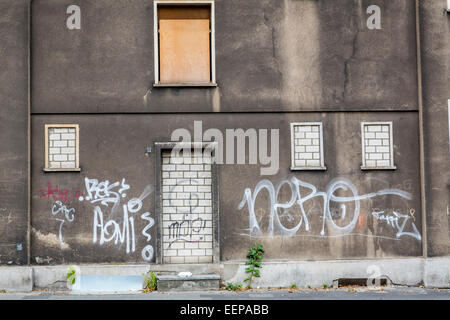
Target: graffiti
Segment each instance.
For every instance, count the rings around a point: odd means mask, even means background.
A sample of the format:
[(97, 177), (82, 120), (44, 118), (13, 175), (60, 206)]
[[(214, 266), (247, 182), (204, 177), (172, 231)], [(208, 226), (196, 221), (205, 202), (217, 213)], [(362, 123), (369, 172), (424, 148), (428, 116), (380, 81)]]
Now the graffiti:
[(78, 190), (73, 194), (75, 195), (70, 195), (70, 193), (69, 189), (59, 189), (58, 185), (54, 186), (53, 188), (51, 183), (47, 183), (47, 189), (40, 189), (40, 193), (41, 197), (50, 199), (51, 197), (53, 201), (58, 200), (63, 202), (67, 202), (70, 199), (78, 199), (83, 196), (81, 192), (82, 191)]
[[(85, 178), (85, 186), (87, 194), (84, 198), (82, 195), (79, 199), (81, 201), (88, 201), (92, 203), (100, 202), (102, 205), (106, 206), (110, 203), (116, 204), (120, 202), (120, 197), (124, 198), (127, 196), (124, 192), (130, 189), (130, 186), (126, 183), (124, 178), (121, 183), (117, 181), (117, 182), (110, 184), (111, 183), (107, 180), (100, 182), (96, 179)], [(119, 187), (121, 187), (117, 190), (114, 190)]]
[[(86, 177), (84, 180), (85, 190), (85, 194), (78, 190), (74, 193), (67, 189), (61, 189), (58, 185), (54, 186), (50, 183), (47, 184), (47, 188), (39, 190), (42, 198), (52, 199), (55, 201), (51, 209), (52, 214), (60, 222), (59, 233), (59, 241), (62, 249), (69, 247), (63, 241), (63, 226), (65, 222), (73, 222), (75, 218), (75, 208), (71, 208), (64, 203), (72, 199), (76, 199), (80, 202), (85, 202), (94, 204), (93, 215), (93, 243), (101, 245), (110, 242), (120, 246), (125, 245), (125, 250), (127, 254), (136, 251), (135, 222), (136, 224), (135, 215), (140, 214), (140, 218), (147, 222), (142, 231), (142, 235), (146, 238), (147, 245), (142, 249), (142, 258), (146, 261), (152, 261), (154, 253), (153, 246), (148, 243), (151, 239), (149, 231), (155, 223), (149, 212), (140, 213), (143, 206), (143, 202), (153, 191), (153, 186), (148, 185), (138, 197), (127, 200), (127, 191), (131, 189), (130, 185), (126, 183), (125, 179), (110, 184), (109, 180), (100, 181), (96, 179), (91, 179)], [(121, 217), (117, 214), (121, 212)]]
[[(142, 231), (142, 235), (147, 238), (146, 239), (149, 243), (151, 239), (151, 235), (146, 232), (155, 224), (154, 219), (150, 217), (150, 213), (147, 212), (143, 214), (142, 213), (141, 218), (144, 220), (148, 221), (148, 223), (144, 229)], [(143, 249), (141, 253), (143, 260), (149, 262), (152, 260), (154, 253), (153, 247), (149, 244), (147, 244)]]
[(37, 264), (50, 264), (50, 262), (54, 259), (48, 256), (46, 257), (48, 258), (35, 257), (35, 260)]
[[(120, 227), (120, 223), (113, 220), (109, 220), (104, 224), (103, 214), (99, 206), (94, 207), (93, 239), (93, 244), (97, 243), (98, 236), (97, 233), (98, 229), (100, 229), (100, 239), (99, 244), (102, 245), (106, 242), (114, 241), (114, 245), (119, 243), (123, 244), (126, 240), (126, 253), (135, 252), (135, 240), (134, 221), (134, 217), (128, 217), (128, 209), (127, 205), (123, 205), (123, 210), (122, 231), (121, 233)], [(130, 225), (131, 227), (131, 233), (130, 230)], [(131, 244), (131, 250), (130, 247), (130, 242)]]
[[(200, 199), (197, 193), (189, 192), (188, 195), (189, 204), (189, 208), (185, 209), (180, 209), (176, 212), (183, 214), (188, 214), (196, 210), (194, 208), (198, 208)], [(183, 190), (183, 186), (188, 185), (199, 185), (199, 181), (196, 179), (184, 179), (182, 180), (177, 180), (177, 183), (170, 188), (169, 193), (169, 194), (173, 195)], [(169, 206), (176, 206), (176, 205), (173, 201), (173, 200), (177, 200), (173, 197), (171, 197), (167, 200), (169, 200)]]
[[(372, 212), (372, 215), (379, 221), (385, 221), (388, 225), (397, 230), (396, 237), (399, 238), (403, 236), (410, 236), (420, 241), (421, 240), (421, 236), (414, 223), (411, 222), (411, 227), (412, 225), (413, 232), (404, 232), (404, 227), (405, 229), (406, 224), (411, 217), (407, 215), (400, 214), (393, 210), (393, 215), (386, 215), (384, 211), (378, 211), (376, 212)], [(400, 222), (401, 218), (403, 220)]]
[(74, 212), (75, 214), (75, 209), (73, 208), (69, 208), (63, 204), (60, 200), (59, 200), (54, 203), (54, 204), (51, 211), (54, 216), (61, 214), (65, 217), (62, 219), (56, 218), (56, 220), (60, 222), (59, 233), (59, 237), (61, 248), (64, 248), (64, 245), (62, 233), (62, 229), (65, 222), (71, 222), (73, 221), (75, 217)]
[(113, 206), (107, 219), (115, 218), (118, 211), (120, 207), (121, 198), (126, 198), (127, 194), (124, 192), (130, 189), (130, 186), (126, 183), (124, 178), (121, 182), (117, 181), (112, 184), (107, 180), (100, 182), (96, 179), (85, 178), (85, 187), (87, 194), (86, 196), (80, 196), (78, 201), (87, 201), (93, 204), (98, 203), (104, 206), (108, 206), (111, 202)]
[[(80, 197), (79, 201), (88, 201), (94, 204), (101, 204), (94, 207), (93, 234), (93, 244), (98, 242), (101, 246), (105, 243), (112, 242), (116, 245), (126, 244), (125, 250), (127, 254), (135, 252), (136, 248), (135, 229), (135, 219), (133, 215), (139, 213), (143, 206), (143, 200), (153, 192), (153, 188), (150, 184), (146, 187), (139, 197), (128, 200), (127, 203), (122, 205), (122, 217), (113, 218), (111, 213), (106, 220), (100, 205), (109, 207), (109, 204), (113, 203), (112, 211), (117, 209), (121, 202), (122, 198), (128, 197), (124, 192), (130, 188), (123, 178), (121, 183), (117, 182), (110, 184), (108, 180), (100, 182), (96, 179), (85, 178), (85, 185), (87, 194), (86, 197)], [(145, 212), (139, 217), (149, 222), (141, 233), (147, 238), (147, 242), (151, 240), (151, 236), (146, 232), (154, 225), (154, 221), (149, 212)], [(148, 244), (142, 251), (142, 256), (145, 261), (150, 261), (153, 257), (153, 247)]]
[[(309, 213), (305, 209), (305, 204), (309, 201), (316, 199), (322, 200), (323, 204), (323, 209), (320, 214), (322, 215), (322, 224), (320, 236), (326, 236), (325, 229), (325, 223), (327, 226), (328, 236), (342, 236), (351, 234), (358, 222), (360, 213), (360, 201), (386, 195), (395, 196), (403, 199), (412, 200), (411, 194), (402, 190), (396, 189), (385, 189), (372, 193), (359, 195), (357, 190), (351, 181), (343, 178), (335, 179), (330, 182), (326, 188), (326, 191), (320, 191), (313, 185), (292, 177), (293, 178), (284, 180), (275, 188), (271, 181), (265, 179), (260, 181), (255, 187), (253, 191), (249, 188), (245, 189), (243, 198), (238, 207), (239, 210), (243, 209), (246, 203), (249, 215), (249, 227), (248, 231), (250, 236), (264, 236), (263, 232), (255, 214), (255, 204), (258, 196), (261, 191), (266, 190), (269, 196), (269, 218), (266, 235), (271, 236), (278, 235), (290, 237), (296, 235), (302, 226), (306, 232), (310, 231)], [(300, 211), (298, 223), (294, 226), (289, 228), (284, 225), (281, 219), (283, 215), (289, 214), (290, 210), (295, 207)], [(279, 202), (280, 191), (286, 185), (290, 190), (291, 198), (286, 202)], [(351, 196), (339, 196), (335, 194), (344, 192), (351, 193)], [(340, 206), (338, 209), (331, 206), (332, 201)], [(353, 207), (353, 211), (348, 209)], [(337, 220), (342, 220), (339, 224)], [(342, 224), (344, 220), (348, 222)]]
[(68, 208), (60, 201), (56, 201), (52, 208), (52, 214), (55, 215), (59, 214), (60, 213), (64, 214), (65, 218), (68, 222), (72, 222), (74, 219), (75, 208)]
[(196, 219), (187, 218), (192, 214), (204, 212), (200, 204), (201, 199), (197, 193), (193, 192), (189, 192), (183, 196), (182, 200), (189, 201), (187, 207), (177, 206), (177, 204), (172, 201), (181, 199), (176, 197), (177, 192), (183, 192), (183, 186), (199, 185), (199, 179), (178, 179), (176, 184), (170, 187), (169, 191), (169, 195), (173, 195), (168, 198), (168, 206), (173, 207), (177, 207), (177, 214), (183, 214), (183, 217), (181, 221), (171, 220), (170, 219), (167, 232), (168, 238), (169, 248), (176, 242), (195, 242), (203, 240), (205, 238), (199, 234), (204, 231), (208, 222), (202, 218), (194, 218)]
[[(199, 233), (206, 228), (206, 222), (203, 218), (191, 219), (193, 220), (183, 218), (183, 220), (179, 222), (177, 221), (169, 225), (169, 239), (170, 243), (169, 248), (172, 243), (179, 241), (190, 242), (196, 242), (193, 238), (194, 235)], [(200, 237), (199, 240), (203, 240), (203, 237)]]

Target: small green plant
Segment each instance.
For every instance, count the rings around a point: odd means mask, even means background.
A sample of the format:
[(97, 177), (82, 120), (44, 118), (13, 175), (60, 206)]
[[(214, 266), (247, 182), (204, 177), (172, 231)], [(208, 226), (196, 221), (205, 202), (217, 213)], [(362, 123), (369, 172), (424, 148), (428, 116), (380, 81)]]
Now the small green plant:
[(67, 280), (71, 285), (75, 284), (76, 278), (76, 269), (71, 265), (70, 265), (67, 270)]
[(259, 268), (262, 268), (261, 263), (260, 263), (262, 259), (264, 253), (264, 249), (262, 245), (260, 244), (255, 244), (254, 246), (250, 248), (248, 252), (246, 257), (249, 259), (246, 263), (249, 267), (245, 268), (245, 272), (249, 274), (247, 278), (243, 280), (245, 281), (243, 282), (248, 282), (247, 289), (251, 289), (251, 284), (254, 276), (255, 277), (260, 277), (260, 272)]
[(295, 283), (291, 285), (290, 288), (291, 289), (296, 289), (297, 287)]
[(157, 290), (157, 285), (156, 274), (152, 271), (148, 274), (144, 273), (143, 276), (145, 283), (144, 293), (145, 292), (149, 292)]
[(330, 287), (326, 284), (324, 284), (323, 283), (322, 288), (326, 289)]
[(306, 286), (308, 287), (306, 288), (311, 289), (311, 286), (309, 285)]
[(242, 289), (242, 284), (234, 284), (230, 282), (229, 281), (226, 285), (226, 290), (233, 291), (237, 291)]

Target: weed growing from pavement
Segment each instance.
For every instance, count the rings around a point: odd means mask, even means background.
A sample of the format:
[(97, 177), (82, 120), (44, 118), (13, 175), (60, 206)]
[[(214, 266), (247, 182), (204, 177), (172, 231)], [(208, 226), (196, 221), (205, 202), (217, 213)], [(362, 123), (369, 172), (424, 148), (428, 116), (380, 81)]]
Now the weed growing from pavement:
[(249, 259), (246, 263), (249, 267), (245, 268), (245, 272), (249, 274), (247, 278), (243, 280), (245, 281), (243, 282), (248, 282), (247, 289), (251, 289), (251, 284), (254, 276), (255, 277), (260, 277), (260, 272), (259, 268), (262, 268), (261, 263), (262, 258), (265, 252), (263, 246), (260, 244), (255, 244), (248, 252), (246, 257)]
[(76, 269), (71, 265), (70, 265), (67, 270), (67, 280), (71, 285), (75, 284), (76, 278)]
[(226, 285), (226, 290), (231, 291), (242, 291), (242, 286), (243, 288), (242, 284), (234, 284), (230, 282), (229, 281)]
[(145, 287), (143, 291), (142, 292), (146, 293), (154, 291), (158, 290), (157, 289), (157, 283), (156, 274), (152, 271), (151, 270), (150, 274), (143, 274), (145, 285)]

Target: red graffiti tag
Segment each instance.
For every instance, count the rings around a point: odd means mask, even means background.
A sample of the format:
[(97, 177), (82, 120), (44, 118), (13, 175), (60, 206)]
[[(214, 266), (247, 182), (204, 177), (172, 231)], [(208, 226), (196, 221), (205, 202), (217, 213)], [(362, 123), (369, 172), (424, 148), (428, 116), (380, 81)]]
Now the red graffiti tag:
[(69, 200), (70, 199), (77, 199), (84, 195), (80, 192), (80, 190), (75, 191), (75, 195), (71, 197), (69, 189), (59, 189), (58, 185), (54, 186), (53, 188), (51, 183), (47, 183), (47, 189), (40, 189), (40, 193), (41, 197), (55, 200), (59, 200), (63, 202), (65, 202)]

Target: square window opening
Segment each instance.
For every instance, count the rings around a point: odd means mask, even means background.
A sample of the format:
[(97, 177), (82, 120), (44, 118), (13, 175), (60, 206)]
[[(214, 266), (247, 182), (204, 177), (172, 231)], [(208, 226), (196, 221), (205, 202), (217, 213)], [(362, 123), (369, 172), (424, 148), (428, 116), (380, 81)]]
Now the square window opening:
[(75, 124), (47, 124), (45, 127), (45, 166), (44, 171), (80, 171), (79, 164), (79, 126)]
[(154, 13), (155, 45), (155, 86), (215, 86), (215, 58), (214, 35), (214, 1), (194, 1), (187, 3), (160, 1), (155, 1)]
[(397, 168), (394, 164), (393, 143), (393, 126), (392, 122), (362, 122), (361, 125), (362, 153), (362, 163), (361, 170), (393, 170)]
[(324, 163), (323, 140), (323, 131), (321, 122), (302, 122), (298, 123), (291, 123), (291, 170), (326, 170)]

